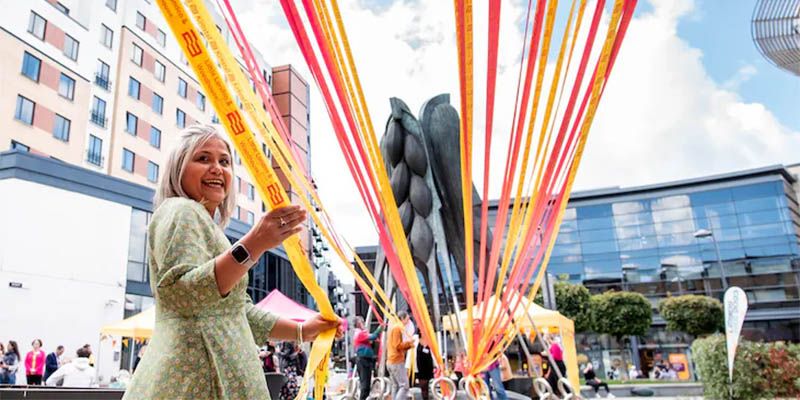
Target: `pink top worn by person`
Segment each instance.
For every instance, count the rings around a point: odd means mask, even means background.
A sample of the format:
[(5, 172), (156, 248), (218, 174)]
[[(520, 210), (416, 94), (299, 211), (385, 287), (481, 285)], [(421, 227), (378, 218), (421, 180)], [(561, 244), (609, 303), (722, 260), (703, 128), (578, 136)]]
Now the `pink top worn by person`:
[(43, 350), (38, 350), (38, 352), (31, 351), (27, 353), (25, 359), (25, 363), (26, 375), (43, 375), (45, 364), (45, 358), (46, 356)]

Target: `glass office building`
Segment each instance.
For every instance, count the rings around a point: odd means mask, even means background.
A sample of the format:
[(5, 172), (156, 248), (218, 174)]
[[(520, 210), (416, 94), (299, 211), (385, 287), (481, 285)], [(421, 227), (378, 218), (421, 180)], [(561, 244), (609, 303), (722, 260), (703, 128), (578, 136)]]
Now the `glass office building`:
[[(790, 167), (776, 166), (696, 179), (640, 187), (605, 189), (573, 193), (568, 204), (552, 254), (548, 271), (557, 278), (583, 284), (594, 294), (616, 289), (642, 293), (656, 309), (659, 301), (671, 295), (694, 294), (710, 296), (721, 299), (727, 286), (739, 286), (746, 291), (750, 304), (743, 335), (751, 339), (800, 341), (800, 216), (798, 212), (797, 183)], [(619, 344), (608, 338), (595, 335), (579, 335), (579, 350), (594, 360), (602, 359), (606, 366), (625, 348), (645, 371), (655, 360), (666, 359), (669, 354), (685, 352), (692, 339), (679, 333), (664, 331), (665, 322), (656, 313), (650, 333), (630, 350), (627, 342)]]

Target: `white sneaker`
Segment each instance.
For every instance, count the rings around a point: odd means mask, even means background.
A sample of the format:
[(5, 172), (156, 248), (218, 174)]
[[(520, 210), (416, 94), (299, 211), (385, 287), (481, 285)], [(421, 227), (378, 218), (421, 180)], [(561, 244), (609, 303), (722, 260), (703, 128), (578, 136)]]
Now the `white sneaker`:
[(617, 397), (612, 394), (613, 393), (608, 393), (606, 397), (607, 398), (612, 399)]

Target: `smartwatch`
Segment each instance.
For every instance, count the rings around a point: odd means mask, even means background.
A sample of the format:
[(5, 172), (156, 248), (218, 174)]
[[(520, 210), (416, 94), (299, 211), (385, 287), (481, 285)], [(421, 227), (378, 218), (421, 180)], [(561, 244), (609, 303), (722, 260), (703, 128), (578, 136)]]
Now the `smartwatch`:
[(249, 252), (242, 243), (237, 242), (232, 248), (230, 252), (235, 261), (241, 265), (250, 268), (255, 264), (257, 260), (253, 260)]

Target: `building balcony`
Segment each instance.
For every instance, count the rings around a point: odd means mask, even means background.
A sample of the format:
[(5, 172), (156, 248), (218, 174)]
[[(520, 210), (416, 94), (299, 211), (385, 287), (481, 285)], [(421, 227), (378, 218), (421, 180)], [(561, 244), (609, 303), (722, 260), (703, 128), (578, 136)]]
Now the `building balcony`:
[(103, 167), (104, 163), (104, 158), (101, 153), (92, 151), (91, 150), (87, 150), (86, 155), (86, 161), (90, 163), (99, 167)]
[(91, 112), (90, 119), (91, 122), (101, 127), (105, 128), (107, 124), (107, 117), (105, 117), (105, 113), (102, 113), (96, 110), (92, 110)]
[(111, 84), (111, 82), (108, 77), (100, 75), (101, 74), (96, 74), (95, 77), (95, 84), (105, 90), (110, 90)]

